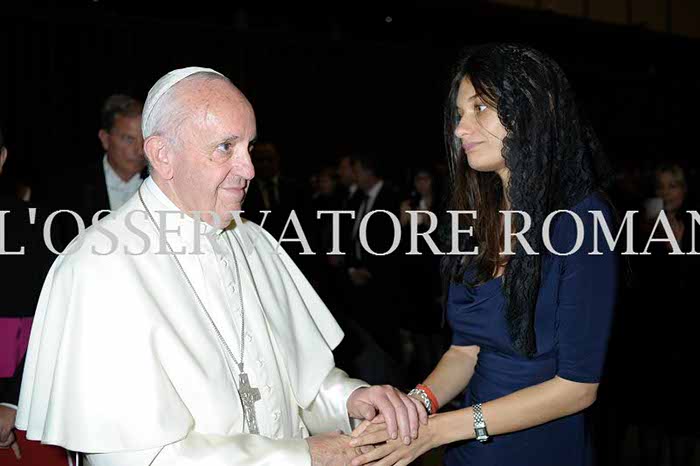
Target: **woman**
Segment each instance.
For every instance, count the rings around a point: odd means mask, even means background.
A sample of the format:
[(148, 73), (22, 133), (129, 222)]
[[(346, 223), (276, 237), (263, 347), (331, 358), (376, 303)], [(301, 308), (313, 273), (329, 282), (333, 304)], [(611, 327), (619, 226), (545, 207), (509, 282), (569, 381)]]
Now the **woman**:
[[(690, 208), (687, 204), (688, 188), (685, 172), (680, 165), (673, 163), (663, 163), (656, 168), (654, 183), (656, 197), (662, 200), (662, 205), (672, 231), (682, 251), (687, 252), (692, 249), (691, 236), (692, 220), (690, 215), (685, 212)], [(663, 243), (667, 253), (672, 251), (671, 243)]]
[[(670, 254), (676, 246), (684, 253), (700, 250), (698, 243), (693, 244), (693, 220), (688, 211), (698, 208), (689, 196), (687, 177), (682, 167), (674, 163), (663, 163), (656, 167), (654, 174), (654, 189), (656, 198), (660, 199), (671, 230), (667, 233), (659, 223), (654, 230), (657, 218), (647, 218), (647, 234), (640, 235), (643, 243), (638, 250), (646, 249), (650, 255), (636, 257), (635, 269), (638, 279), (638, 299), (634, 307), (636, 341), (629, 345), (630, 353), (637, 353), (652, 341), (663, 350), (645, 357), (643, 361), (632, 360), (629, 382), (637, 387), (629, 398), (633, 423), (638, 427), (641, 465), (662, 465), (666, 448), (670, 452), (670, 466), (691, 465), (699, 432), (697, 422), (700, 412), (697, 400), (698, 384), (682, 375), (697, 364), (697, 330), (699, 322), (694, 306), (687, 306), (696, 300), (700, 261), (699, 256)], [(634, 401), (641, 402), (664, 392), (672, 396), (677, 409), (670, 410), (662, 416), (645, 416), (634, 409)], [(645, 375), (647, 367), (656, 367), (657, 377), (652, 381)], [(664, 241), (648, 242), (652, 229), (654, 239)], [(659, 291), (651, 295), (642, 291), (651, 289)], [(675, 245), (666, 240), (673, 234)]]
[[(591, 456), (582, 412), (594, 402), (605, 356), (616, 290), (616, 260), (601, 234), (597, 235), (599, 255), (588, 255), (594, 245), (594, 220), (589, 211), (600, 211), (613, 232), (612, 212), (602, 194), (602, 154), (596, 138), (577, 110), (569, 83), (558, 65), (538, 51), (518, 45), (489, 44), (471, 49), (457, 65), (446, 110), (446, 137), (451, 166), (451, 210), (477, 210), (477, 217), (462, 216), (461, 231), (473, 226), (473, 236), (463, 235), (462, 252), (478, 247), (478, 255), (446, 255), (442, 267), (449, 284), (446, 313), (453, 332), (452, 345), (426, 380), (412, 392), (435, 412), (465, 390), (463, 409), (433, 415), (410, 446), (399, 440), (389, 440), (353, 461), (354, 466), (379, 459), (377, 465), (405, 465), (429, 449), (444, 444), (452, 444), (446, 455), (446, 465), (573, 466), (590, 464)], [(531, 217), (531, 227), (523, 235), (537, 256), (504, 234), (504, 217), (498, 210), (524, 211)], [(380, 423), (363, 424), (355, 431), (354, 445), (376, 444), (388, 439)], [(562, 209), (570, 210), (581, 219), (579, 226), (571, 214), (558, 214), (548, 228), (551, 249), (541, 236), (547, 214)], [(557, 255), (547, 251), (553, 249), (563, 254), (575, 248), (579, 236), (584, 241), (571, 255)], [(513, 214), (515, 232), (523, 228), (522, 216)], [(506, 242), (514, 248), (515, 255), (504, 255)], [(484, 442), (474, 441), (478, 433)]]

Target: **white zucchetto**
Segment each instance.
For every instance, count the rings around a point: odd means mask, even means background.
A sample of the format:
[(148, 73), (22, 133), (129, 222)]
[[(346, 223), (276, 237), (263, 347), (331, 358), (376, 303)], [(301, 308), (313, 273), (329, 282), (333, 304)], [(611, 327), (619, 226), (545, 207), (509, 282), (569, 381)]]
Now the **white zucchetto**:
[(196, 66), (173, 70), (169, 72), (160, 78), (152, 87), (149, 91), (143, 108), (142, 119), (142, 131), (144, 139), (153, 134), (155, 121), (154, 112), (158, 105), (161, 98), (165, 93), (179, 82), (188, 77), (194, 74), (203, 72), (216, 74), (224, 77), (224, 75), (210, 68), (197, 67)]

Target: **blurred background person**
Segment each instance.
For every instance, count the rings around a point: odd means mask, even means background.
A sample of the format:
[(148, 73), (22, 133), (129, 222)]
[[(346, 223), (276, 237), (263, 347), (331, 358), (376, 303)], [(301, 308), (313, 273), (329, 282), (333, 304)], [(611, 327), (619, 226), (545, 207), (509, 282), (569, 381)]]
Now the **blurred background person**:
[(146, 161), (143, 148), (143, 139), (141, 131), (141, 116), (143, 103), (127, 95), (117, 94), (109, 97), (104, 103), (101, 110), (101, 124), (98, 137), (105, 154), (90, 167), (85, 177), (75, 181), (73, 195), (74, 206), (90, 220), (93, 213), (103, 209), (115, 210), (122, 206), (137, 190), (146, 175)]
[(357, 202), (358, 187), (356, 175), (353, 169), (353, 164), (351, 156), (347, 155), (340, 158), (338, 162), (337, 169), (339, 188), (343, 202), (341, 206), (344, 209), (351, 209), (359, 207), (359, 202)]
[[(147, 175), (146, 161), (143, 149), (143, 140), (141, 129), (142, 102), (132, 97), (121, 94), (115, 94), (107, 98), (101, 108), (98, 136), (104, 153), (92, 163), (51, 180), (44, 195), (43, 201), (55, 210), (66, 209), (77, 213), (82, 219), (86, 228), (91, 225), (93, 216), (98, 212), (104, 210), (115, 210), (120, 207), (135, 193)], [(59, 252), (80, 232), (74, 219), (64, 213), (56, 217), (54, 224), (60, 237)], [(100, 218), (107, 214), (103, 213)]]
[[(357, 300), (356, 313), (360, 322), (380, 340), (386, 340), (388, 336), (382, 330), (392, 319), (393, 309), (391, 297), (394, 291), (395, 277), (393, 267), (395, 254), (381, 256), (367, 251), (361, 242), (360, 227), (364, 218), (374, 211), (385, 210), (397, 217), (399, 204), (395, 188), (384, 177), (380, 162), (374, 154), (360, 153), (353, 156), (353, 169), (360, 193), (361, 200), (353, 226), (351, 252), (348, 258), (348, 274)], [(394, 230), (393, 225), (387, 216), (381, 213), (373, 216), (367, 224), (367, 244), (375, 253), (384, 254), (389, 250), (394, 238)], [(398, 339), (390, 342), (381, 342), (387, 347), (398, 343)], [(388, 351), (394, 356), (399, 356), (397, 351)]]
[[(356, 210), (350, 207), (350, 199), (357, 190), (349, 157), (342, 157), (338, 166), (324, 166), (315, 175), (317, 190), (312, 199), (312, 217), (314, 248), (318, 258), (318, 271), (314, 281), (317, 291), (329, 308), (345, 333), (346, 337), (334, 350), (334, 356), (339, 367), (343, 367), (347, 370), (365, 376), (380, 383), (384, 383), (382, 376), (385, 370), (374, 370), (369, 368), (389, 366), (379, 361), (388, 359), (366, 330), (360, 327), (355, 318), (349, 290), (347, 272), (345, 267), (354, 220), (348, 215), (339, 215), (339, 227), (334, 232), (332, 216), (328, 214), (317, 216), (318, 211)], [(335, 234), (339, 242), (339, 251), (346, 254), (331, 254)], [(348, 189), (352, 184), (354, 189)]]
[[(251, 182), (246, 196), (244, 217), (260, 225), (272, 235), (275, 239), (279, 239), (293, 209), (300, 220), (306, 219), (309, 209), (310, 192), (303, 185), (293, 178), (283, 175), (282, 157), (278, 146), (271, 142), (257, 142), (253, 148), (252, 157), (255, 170), (255, 177)], [(264, 216), (261, 211), (270, 211), (266, 219), (262, 222)], [(293, 237), (293, 229), (286, 233), (285, 237)], [(287, 251), (290, 243), (281, 243)]]
[[(401, 317), (401, 335), (403, 351), (403, 364), (412, 380), (423, 380), (435, 366), (446, 349), (446, 336), (442, 328), (441, 285), (439, 272), (440, 255), (434, 254), (423, 239), (419, 237), (417, 244), (418, 255), (408, 255), (411, 241), (411, 216), (408, 211), (429, 211), (435, 214), (437, 221), (441, 221), (442, 203), (438, 201), (431, 171), (422, 168), (415, 171), (411, 188), (407, 197), (400, 205), (400, 220), (402, 227), (402, 241), (399, 271), (400, 289), (411, 291), (398, 294), (400, 298), (399, 302)], [(426, 233), (431, 225), (430, 218), (427, 214), (415, 213), (415, 221), (417, 233)], [(439, 248), (439, 243), (437, 236), (439, 231), (437, 227), (428, 235)]]
[[(63, 449), (27, 441), (23, 431), (15, 431), (15, 420), (25, 356), (36, 306), (43, 282), (53, 259), (42, 240), (43, 211), (31, 220), (30, 211), (37, 212), (37, 208), (13, 195), (1, 195), (0, 200), (0, 209), (2, 217), (0, 236), (2, 240), (0, 258), (0, 268), (2, 272), (0, 300), (0, 465), (21, 464), (48, 466), (69, 464), (67, 454)], [(8, 157), (8, 150), (4, 141), (2, 130), (0, 130), (0, 184), (3, 184), (2, 172)]]
[(377, 155), (370, 153), (354, 153), (352, 159), (352, 165), (361, 201), (353, 225), (349, 247), (346, 258), (347, 292), (352, 316), (386, 354), (383, 359), (386, 363), (383, 368), (378, 369), (374, 379), (385, 377), (385, 382), (403, 387), (403, 381), (394, 379), (400, 375), (399, 369), (402, 356), (401, 343), (399, 332), (400, 309), (398, 303), (398, 272), (396, 268), (399, 250), (387, 254), (391, 247), (394, 239), (394, 223), (385, 213), (375, 213), (367, 222), (367, 244), (377, 255), (370, 253), (361, 243), (360, 226), (364, 218), (374, 211), (383, 210), (389, 212), (398, 220), (399, 199), (394, 186), (384, 179), (383, 167)]
[(331, 214), (323, 214), (319, 217), (317, 213), (321, 211), (332, 211), (339, 210), (342, 203), (342, 192), (338, 186), (335, 168), (331, 166), (324, 166), (315, 173), (316, 190), (311, 199), (311, 214), (306, 225), (302, 225), (305, 229), (305, 233), (313, 245), (312, 248), (317, 255), (317, 271), (315, 279), (317, 284), (317, 291), (332, 312), (342, 300), (338, 277), (339, 272), (337, 269), (335, 260), (341, 256), (328, 254), (333, 248), (333, 223)]
[[(337, 160), (336, 171), (336, 198), (338, 202), (335, 207), (336, 210), (351, 211), (357, 215), (363, 196), (362, 192), (358, 188), (357, 180), (353, 165), (352, 157), (349, 155), (344, 155)], [(339, 249), (346, 255), (329, 255), (326, 262), (333, 268), (339, 270), (345, 268), (348, 252), (352, 249), (353, 235), (353, 227), (356, 221), (349, 215), (340, 215), (339, 220)], [(344, 269), (340, 273), (345, 273)]]
[(103, 105), (101, 116), (101, 128), (97, 135), (106, 154), (94, 168), (94, 177), (88, 178), (83, 185), (83, 202), (81, 207), (95, 212), (103, 208), (115, 210), (122, 206), (138, 189), (146, 175), (146, 163), (141, 130), (141, 116), (143, 104), (130, 96), (118, 94), (110, 96)]
[[(262, 141), (254, 144), (251, 155), (255, 170), (255, 177), (250, 182), (245, 201), (243, 217), (256, 223), (269, 232), (276, 240), (280, 240), (284, 231), (284, 239), (290, 240), (299, 238), (291, 222), (285, 231), (291, 212), (294, 210), (311, 249), (315, 252), (315, 232), (310, 227), (313, 220), (311, 216), (311, 187), (305, 185), (294, 178), (284, 174), (284, 164), (281, 152), (275, 143)], [(316, 288), (318, 284), (316, 278), (319, 273), (319, 257), (311, 255), (301, 255), (304, 250), (301, 242), (293, 241), (284, 241), (279, 244), (292, 258)], [(270, 211), (265, 218), (263, 211)]]
[[(662, 416), (640, 416), (630, 412), (631, 422), (638, 428), (641, 465), (662, 465), (668, 452), (671, 466), (691, 465), (697, 446), (699, 430), (696, 420), (700, 417), (699, 390), (698, 383), (686, 375), (697, 365), (697, 330), (700, 320), (697, 312), (689, 304), (697, 301), (697, 288), (700, 278), (700, 258), (685, 253), (699, 250), (698, 239), (693, 245), (692, 216), (686, 211), (698, 209), (688, 185), (686, 171), (679, 163), (665, 162), (657, 166), (652, 175), (652, 199), (659, 199), (661, 208), (667, 217), (674, 237), (683, 255), (670, 254), (673, 250), (670, 242), (649, 242), (648, 255), (635, 257), (634, 270), (637, 281), (635, 307), (634, 335), (630, 345), (630, 353), (627, 359), (633, 368), (630, 375), (634, 390), (629, 390), (631, 404), (646, 403), (663, 392), (678, 408), (666, 410)], [(652, 208), (643, 212), (645, 228), (640, 229), (640, 252), (645, 248), (659, 213), (657, 209)], [(654, 232), (653, 238), (659, 239), (667, 237), (660, 225)]]

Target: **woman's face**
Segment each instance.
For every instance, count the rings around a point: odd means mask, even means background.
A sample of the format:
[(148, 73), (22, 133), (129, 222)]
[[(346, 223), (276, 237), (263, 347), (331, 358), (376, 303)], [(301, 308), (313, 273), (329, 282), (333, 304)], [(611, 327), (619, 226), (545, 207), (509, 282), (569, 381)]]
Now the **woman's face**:
[(507, 133), (499, 119), (496, 109), (487, 104), (476, 92), (470, 80), (466, 79), (460, 84), (456, 101), (457, 110), (460, 120), (454, 135), (461, 140), (461, 144), (470, 167), (475, 170), (483, 172), (497, 172), (505, 182), (508, 178), (509, 172), (505, 164), (505, 160), (502, 155), (503, 141)]
[(663, 171), (656, 174), (656, 195), (663, 200), (664, 209), (667, 213), (672, 212), (677, 212), (681, 207), (686, 195), (685, 185), (679, 177), (668, 171)]

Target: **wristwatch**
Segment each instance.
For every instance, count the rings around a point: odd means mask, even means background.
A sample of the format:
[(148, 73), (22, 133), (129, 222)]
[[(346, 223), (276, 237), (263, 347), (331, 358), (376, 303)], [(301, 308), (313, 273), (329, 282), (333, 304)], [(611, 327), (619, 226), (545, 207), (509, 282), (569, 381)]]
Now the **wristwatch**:
[(472, 406), (473, 411), (474, 423), (474, 429), (476, 436), (476, 440), (481, 442), (485, 442), (489, 439), (489, 435), (487, 430), (485, 421), (483, 415), (481, 403), (477, 403)]

